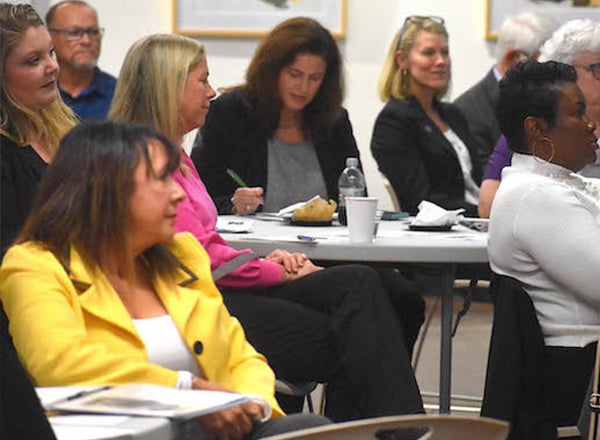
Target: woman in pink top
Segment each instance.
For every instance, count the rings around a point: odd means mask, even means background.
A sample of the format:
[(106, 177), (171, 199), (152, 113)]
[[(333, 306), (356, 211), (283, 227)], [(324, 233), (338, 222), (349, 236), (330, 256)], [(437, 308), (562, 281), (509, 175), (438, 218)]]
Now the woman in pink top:
[[(255, 258), (217, 281), (229, 309), (241, 322), (251, 343), (266, 356), (278, 377), (293, 381), (315, 381), (328, 383), (326, 415), (336, 421), (387, 415), (423, 412), (422, 401), (404, 341), (402, 329), (377, 273), (368, 267), (349, 265), (323, 269), (315, 265), (303, 255), (278, 250), (263, 259)], [(150, 124), (164, 131), (167, 136), (181, 145), (184, 134), (203, 125), (214, 91), (208, 82), (208, 69), (203, 47), (195, 41), (182, 36), (165, 34), (146, 37), (135, 43), (127, 53), (119, 78), (109, 118)], [(250, 251), (238, 251), (230, 247), (215, 231), (217, 211), (189, 157), (184, 153), (183, 164), (174, 176), (188, 197), (178, 205), (176, 230), (193, 232), (210, 256), (213, 270), (239, 255)]]

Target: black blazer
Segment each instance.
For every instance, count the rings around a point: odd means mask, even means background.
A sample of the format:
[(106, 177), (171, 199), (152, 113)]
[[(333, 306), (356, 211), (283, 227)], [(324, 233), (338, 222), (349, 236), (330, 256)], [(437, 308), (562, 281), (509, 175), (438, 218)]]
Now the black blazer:
[[(401, 209), (415, 215), (418, 210), (417, 206), (423, 200), (428, 200), (447, 209), (466, 208), (468, 216), (477, 216), (477, 207), (464, 201), (464, 182), (459, 161), (451, 144), (437, 127), (429, 118), (416, 99), (410, 98), (399, 100), (392, 98), (384, 107), (376, 119), (371, 144), (371, 150), (380, 171), (387, 177), (395, 191), (401, 205)], [(457, 108), (453, 105), (436, 101), (435, 105), (442, 118), (466, 145), (470, 153), (473, 164), (472, 175), (476, 183), (480, 183), (481, 169), (474, 160), (475, 146), (470, 134), (466, 120)]]
[[(197, 135), (191, 157), (220, 214), (230, 214), (232, 210), (231, 198), (236, 190), (237, 186), (226, 172), (227, 167), (235, 170), (250, 187), (267, 187), (268, 149), (268, 140), (271, 135), (258, 121), (245, 103), (243, 90), (236, 90), (222, 95), (212, 103), (205, 124)], [(345, 157), (360, 157), (347, 112), (343, 110), (342, 114), (333, 127), (330, 135), (327, 139), (315, 143), (315, 148), (325, 182), (329, 197), (338, 202), (337, 180), (345, 167)]]
[(0, 232), (1, 246), (1, 255), (3, 256), (7, 248), (20, 230), (28, 214), (39, 183), (46, 169), (47, 165), (30, 145), (20, 146), (6, 136), (0, 135), (0, 172), (1, 180), (0, 184), (1, 228)]
[(482, 80), (466, 91), (454, 101), (455, 104), (467, 119), (471, 132), (476, 143), (477, 150), (475, 155), (478, 163), (485, 169), (487, 161), (493, 150), (501, 135), (501, 131), (495, 115), (495, 107), (499, 97), (499, 88), (497, 79), (492, 68)]

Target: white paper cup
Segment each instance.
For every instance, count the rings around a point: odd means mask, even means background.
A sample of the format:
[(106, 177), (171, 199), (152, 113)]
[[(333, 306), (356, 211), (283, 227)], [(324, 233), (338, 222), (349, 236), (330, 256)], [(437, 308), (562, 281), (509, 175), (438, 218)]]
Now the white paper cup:
[(346, 197), (347, 220), (348, 224), (350, 242), (355, 243), (371, 243), (373, 240), (377, 207), (379, 198), (373, 197)]

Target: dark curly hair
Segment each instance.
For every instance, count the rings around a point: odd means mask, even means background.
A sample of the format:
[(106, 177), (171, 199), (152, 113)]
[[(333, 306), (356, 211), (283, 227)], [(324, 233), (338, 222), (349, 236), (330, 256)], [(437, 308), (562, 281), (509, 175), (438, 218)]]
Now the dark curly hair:
[(496, 109), (496, 116), (502, 132), (508, 140), (509, 147), (513, 152), (529, 154), (525, 142), (524, 121), (529, 116), (543, 118), (551, 128), (555, 126), (558, 107), (562, 86), (566, 83), (575, 83), (577, 79), (576, 70), (571, 66), (563, 63), (552, 61), (541, 63), (534, 61), (528, 61), (518, 64), (509, 70), (499, 83), (500, 94)]
[(298, 54), (309, 54), (321, 56), (325, 60), (327, 68), (322, 84), (314, 98), (303, 110), (303, 117), (307, 134), (315, 139), (326, 136), (341, 112), (342, 108), (344, 84), (341, 55), (337, 45), (329, 31), (312, 18), (297, 17), (285, 21), (274, 28), (264, 39), (259, 46), (247, 70), (246, 79), (247, 103), (267, 131), (271, 134), (277, 129), (282, 105), (278, 88), (278, 79), (282, 69), (293, 62)]

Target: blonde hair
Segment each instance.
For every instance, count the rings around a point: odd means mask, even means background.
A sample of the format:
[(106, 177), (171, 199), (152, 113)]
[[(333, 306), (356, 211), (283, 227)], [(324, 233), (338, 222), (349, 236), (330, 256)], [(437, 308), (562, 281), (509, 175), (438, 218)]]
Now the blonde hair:
[(5, 69), (5, 62), (9, 53), (21, 40), (23, 36), (30, 27), (44, 26), (43, 22), (33, 7), (27, 4), (6, 4), (0, 4), (0, 77), (1, 81), (0, 98), (0, 131), (14, 140), (17, 144), (25, 144), (34, 140), (45, 144), (54, 150), (56, 150), (61, 139), (79, 120), (72, 111), (62, 100), (56, 87), (57, 99), (45, 108), (39, 111), (35, 111), (26, 107), (12, 96), (6, 86)]
[(172, 142), (179, 143), (181, 139), (177, 129), (178, 125), (180, 96), (185, 84), (189, 72), (205, 59), (205, 51), (203, 45), (194, 40), (184, 36), (172, 34), (154, 34), (136, 41), (127, 52), (117, 83), (114, 97), (108, 115), (109, 119), (147, 124), (163, 132)]
[[(448, 34), (443, 23), (437, 20), (421, 17), (423, 19), (413, 20), (409, 16), (402, 27), (395, 35), (391, 43), (380, 75), (378, 88), (380, 99), (384, 102), (389, 101), (392, 97), (398, 99), (404, 99), (412, 95), (410, 88), (410, 76), (408, 71), (400, 68), (397, 62), (397, 52), (401, 50), (403, 54), (407, 55), (413, 47), (418, 36), (421, 31), (433, 33), (441, 35), (448, 39)], [(441, 97), (446, 93), (448, 88), (446, 87), (435, 94)]]

